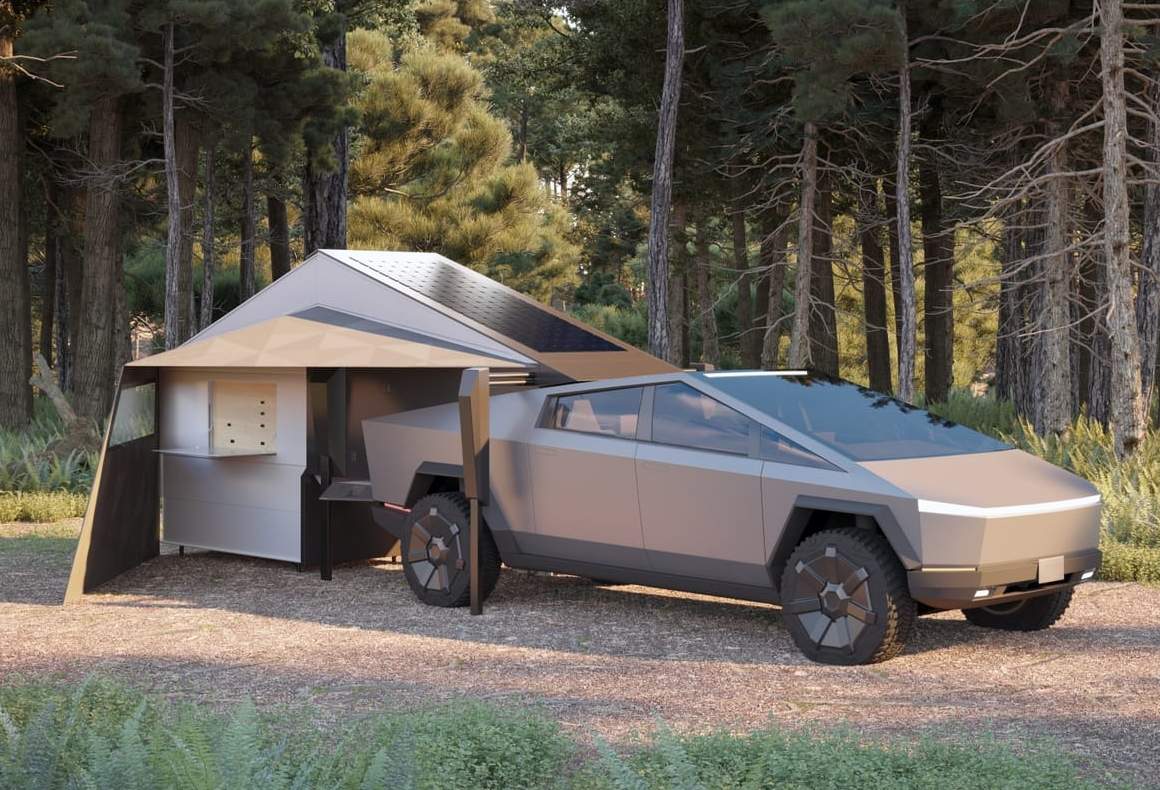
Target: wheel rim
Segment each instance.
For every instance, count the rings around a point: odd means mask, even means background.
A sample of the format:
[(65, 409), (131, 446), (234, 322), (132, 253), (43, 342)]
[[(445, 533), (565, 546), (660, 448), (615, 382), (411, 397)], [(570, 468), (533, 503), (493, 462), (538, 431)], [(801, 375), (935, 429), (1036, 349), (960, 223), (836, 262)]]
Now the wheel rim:
[(460, 538), (461, 532), (458, 526), (441, 515), (436, 508), (431, 508), (429, 512), (412, 524), (408, 541), (407, 560), (418, 584), (428, 590), (449, 593), (459, 573), (465, 569), (465, 553)]
[(841, 552), (835, 544), (828, 544), (812, 558), (798, 561), (794, 568), (796, 576), (793, 599), (784, 604), (785, 611), (796, 616), (808, 637), (818, 647), (841, 649), (853, 653), (856, 644), (867, 627), (877, 622), (877, 614), (872, 607), (870, 575), (867, 569)]

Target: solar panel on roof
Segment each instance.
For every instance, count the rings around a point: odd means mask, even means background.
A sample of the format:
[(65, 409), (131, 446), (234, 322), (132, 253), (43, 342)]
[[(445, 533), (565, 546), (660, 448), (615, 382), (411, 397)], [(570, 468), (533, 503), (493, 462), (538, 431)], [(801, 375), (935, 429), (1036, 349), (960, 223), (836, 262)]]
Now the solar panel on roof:
[(541, 353), (623, 351), (620, 347), (536, 305), (519, 298), (507, 289), (484, 276), (467, 271), (435, 258), (412, 258), (387, 262), (359, 259), (363, 265), (484, 326)]

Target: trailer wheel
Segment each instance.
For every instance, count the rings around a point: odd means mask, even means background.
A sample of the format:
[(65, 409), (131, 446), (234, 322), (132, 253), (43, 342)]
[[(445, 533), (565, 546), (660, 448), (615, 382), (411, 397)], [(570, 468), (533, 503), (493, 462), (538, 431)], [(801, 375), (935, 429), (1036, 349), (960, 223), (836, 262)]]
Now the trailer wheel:
[(794, 642), (807, 658), (821, 663), (847, 665), (877, 663), (901, 654), (911, 633), (916, 613), (915, 604), (909, 594), (904, 570), (890, 546), (880, 535), (856, 528), (841, 528), (822, 531), (803, 540), (788, 558), (780, 589), (783, 618)]
[(988, 607), (980, 607), (963, 610), (964, 615), (969, 622), (976, 626), (1011, 631), (1034, 631), (1046, 629), (1060, 619), (1068, 607), (1072, 598), (1074, 588), (1069, 587), (1049, 594)]
[[(400, 544), (405, 575), (410, 586), (418, 599), (425, 604), (443, 607), (463, 607), (470, 603), (469, 570), (469, 504), (462, 494), (454, 492), (431, 494), (420, 499), (412, 509)], [(486, 525), (480, 522), (480, 592), (485, 601), (496, 585), (500, 569), (499, 552)]]

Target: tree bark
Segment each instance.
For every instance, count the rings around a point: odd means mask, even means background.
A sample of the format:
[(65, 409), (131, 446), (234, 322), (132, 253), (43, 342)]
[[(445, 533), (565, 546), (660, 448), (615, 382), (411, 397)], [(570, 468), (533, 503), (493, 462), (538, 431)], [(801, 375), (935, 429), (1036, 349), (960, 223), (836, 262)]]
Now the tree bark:
[(672, 357), (667, 300), (669, 276), (668, 239), (672, 188), (673, 165), (684, 53), (683, 0), (668, 0), (665, 67), (655, 150), (650, 215), (647, 282), (649, 350), (655, 356), (672, 361)]
[[(1069, 182), (1064, 176), (1068, 169), (1067, 142), (1059, 141), (1048, 156), (1046, 164), (1050, 177), (1045, 186), (1045, 205), (1046, 221), (1044, 230), (1045, 256), (1043, 260), (1041, 284), (1043, 309), (1039, 313), (1040, 323), (1039, 340), (1040, 346), (1039, 385), (1042, 392), (1041, 403), (1036, 415), (1036, 431), (1042, 435), (1066, 433), (1070, 428), (1072, 413), (1070, 334), (1070, 296), (1072, 255), (1068, 250), (1070, 233)], [(1061, 81), (1052, 86), (1053, 117), (1060, 119), (1067, 106), (1068, 88), (1066, 81)], [(1064, 130), (1057, 121), (1049, 123), (1051, 135), (1059, 137)]]
[(885, 263), (876, 204), (877, 190), (873, 188), (868, 191), (864, 188), (860, 193), (862, 205), (860, 214), (861, 226), (860, 234), (862, 270), (865, 337), (869, 385), (872, 390), (885, 393), (892, 392), (892, 379), (887, 319)]
[(799, 206), (799, 223), (797, 257), (797, 268), (794, 293), (795, 309), (791, 332), (789, 363), (793, 368), (809, 368), (812, 364), (809, 332), (810, 326), (812, 265), (815, 200), (817, 188), (817, 126), (812, 122), (806, 122), (804, 129), (801, 162), (801, 196)]
[(198, 131), (193, 122), (192, 111), (187, 109), (177, 113), (175, 120), (178, 189), (180, 205), (179, 274), (179, 287), (182, 295), (181, 332), (182, 343), (194, 335), (197, 330), (197, 318), (193, 283), (194, 213), (198, 175), (199, 141)]
[(165, 256), (165, 285), (164, 318), (165, 349), (173, 349), (184, 341), (186, 297), (181, 288), (182, 280), (180, 269), (181, 239), (181, 207), (176, 148), (174, 83), (175, 25), (171, 22), (164, 26), (163, 43), (162, 131), (168, 217)]
[(1132, 291), (1132, 274), (1129, 256), (1129, 203), (1127, 191), (1127, 128), (1124, 77), (1124, 32), (1121, 0), (1104, 0), (1100, 4), (1101, 28), (1101, 71), (1103, 87), (1104, 127), (1103, 165), (1104, 173), (1104, 251), (1108, 294), (1107, 317), (1110, 351), (1109, 421), (1114, 435), (1116, 452), (1121, 458), (1130, 455), (1141, 441), (1144, 430), (1144, 407), (1141, 390), (1140, 353)]
[[(344, 125), (337, 133), (331, 144), (332, 169), (324, 171), (308, 156), (304, 187), (306, 214), (304, 221), (305, 253), (309, 255), (318, 249), (345, 249), (347, 245), (347, 191), (349, 164), (349, 129)], [(343, 72), (347, 71), (346, 28), (345, 23), (340, 27), (335, 41), (323, 48), (322, 55), (325, 65)]]
[[(24, 139), (21, 127), (16, 71), (0, 62), (0, 281), (3, 285), (0, 289), (0, 427), (11, 429), (23, 428), (32, 418), (31, 363), (32, 349), (30, 299), (27, 260), (27, 249), (23, 200), (23, 159)], [(0, 58), (8, 58), (14, 53), (10, 27), (0, 27)]]
[(1086, 409), (1090, 415), (1089, 400), (1092, 382), (1092, 351), (1096, 324), (1093, 314), (1096, 309), (1096, 262), (1092, 254), (1083, 254), (1076, 277), (1075, 298), (1071, 306), (1073, 329), (1070, 345), (1072, 358), (1072, 404), (1073, 418)]
[(75, 187), (66, 185), (61, 188), (62, 234), (58, 278), (61, 284), (58, 305), (57, 358), (56, 367), (61, 389), (67, 392), (73, 392), (76, 352), (78, 347), (83, 309), (82, 297), (84, 274), (82, 265), (83, 251), (83, 219), (86, 199), (85, 192)]
[(291, 262), (287, 208), (285, 202), (271, 193), (267, 198), (267, 215), (269, 230), (269, 248), (272, 279), (276, 279), (290, 272)]
[(815, 203), (816, 224), (813, 237), (810, 326), (809, 335), (812, 346), (811, 357), (815, 369), (837, 377), (839, 370), (832, 236), (833, 199), (829, 175), (821, 174), (818, 178), (818, 187)]
[(84, 232), (84, 269), (74, 381), (75, 404), (79, 415), (100, 421), (108, 417), (112, 400), (114, 371), (114, 312), (117, 272), (120, 262), (120, 205), (115, 168), (120, 163), (122, 111), (118, 98), (105, 96), (98, 99), (91, 110), (88, 130), (88, 158), (95, 172), (88, 180)]
[(199, 327), (203, 330), (213, 322), (214, 295), (214, 287), (216, 260), (215, 222), (216, 188), (215, 179), (217, 146), (209, 146), (206, 150), (204, 196), (202, 237), (201, 242), (203, 269)]
[(753, 320), (754, 309), (748, 260), (746, 222), (745, 214), (738, 206), (731, 216), (732, 226), (734, 265), (738, 273), (737, 280), (737, 306), (736, 313), (739, 335), (739, 348), (743, 368), (753, 369), (758, 367), (760, 355), (759, 334), (754, 331)]
[(999, 290), (999, 308), (996, 343), (995, 386), (997, 398), (1013, 402), (1021, 386), (1020, 382), (1024, 372), (1021, 361), (1023, 337), (1022, 311), (1019, 296), (1019, 267), (1022, 259), (1021, 248), (1021, 230), (1018, 226), (1019, 216), (1014, 207), (1010, 207), (1005, 211), (1003, 219)]
[(893, 175), (883, 179), (882, 189), (887, 217), (887, 235), (889, 246), (891, 302), (893, 309), (893, 316), (895, 347), (896, 351), (902, 347), (902, 305), (897, 206), (897, 191)]
[(779, 363), (779, 343), (782, 330), (782, 311), (786, 272), (786, 234), (785, 217), (778, 213), (767, 215), (762, 227), (761, 262), (764, 272), (763, 277), (765, 297), (765, 304), (760, 363), (763, 370), (775, 370)]
[(911, 140), (912, 109), (905, 2), (899, 2), (902, 47), (904, 61), (899, 72), (899, 127), (896, 158), (897, 169), (895, 183), (896, 191), (899, 262), (899, 292), (901, 304), (901, 341), (898, 348), (898, 397), (905, 402), (913, 402), (915, 398), (916, 336), (916, 305), (908, 186), (910, 179), (909, 167)]
[[(928, 403), (946, 402), (953, 379), (953, 305), (951, 288), (953, 283), (953, 240), (943, 222), (942, 196), (937, 165), (930, 157), (921, 157), (919, 174), (925, 279), (924, 302), (925, 398)], [(928, 130), (934, 125), (935, 121), (929, 121)], [(928, 132), (927, 138), (934, 138), (933, 132)]]
[(254, 198), (253, 169), (253, 150), (252, 139), (247, 141), (242, 152), (242, 170), (243, 174), (242, 193), (242, 209), (241, 214), (239, 272), (240, 299), (244, 301), (254, 295), (256, 288), (255, 263), (256, 220)]
[(667, 294), (669, 354), (667, 361), (677, 366), (686, 367), (688, 363), (687, 322), (687, 298), (685, 276), (687, 269), (686, 251), (687, 245), (687, 210), (683, 202), (679, 201), (672, 206), (672, 248), (670, 256), (672, 264), (668, 271)]
[(702, 346), (700, 361), (715, 367), (720, 366), (720, 349), (715, 310), (715, 300), (712, 279), (712, 266), (707, 229), (707, 223), (703, 218), (696, 226), (696, 272), (697, 294)]
[[(1140, 340), (1141, 376), (1141, 390), (1143, 403), (1146, 409), (1151, 406), (1157, 367), (1157, 358), (1160, 353), (1160, 185), (1157, 181), (1160, 176), (1160, 121), (1154, 117), (1149, 124), (1149, 159), (1153, 172), (1148, 174), (1149, 180), (1145, 188), (1142, 260), (1136, 299), (1137, 323)], [(1160, 81), (1154, 83), (1150, 92), (1151, 111), (1155, 116), (1160, 113)]]
[(50, 172), (43, 179), (45, 200), (44, 215), (44, 265), (40, 297), (41, 301), (39, 351), (42, 357), (51, 368), (54, 357), (54, 331), (56, 324), (56, 310), (62, 241), (61, 237), (60, 196), (60, 187)]

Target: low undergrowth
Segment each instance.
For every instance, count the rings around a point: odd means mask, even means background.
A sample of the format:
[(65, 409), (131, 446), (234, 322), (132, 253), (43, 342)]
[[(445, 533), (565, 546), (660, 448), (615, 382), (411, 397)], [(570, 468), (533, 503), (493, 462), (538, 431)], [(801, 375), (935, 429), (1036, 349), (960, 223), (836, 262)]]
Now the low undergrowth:
[(50, 522), (83, 516), (86, 508), (88, 496), (84, 493), (75, 493), (67, 491), (39, 492), (0, 491), (0, 523), (13, 522)]
[(1101, 547), (1104, 557), (1100, 573), (1101, 579), (1160, 583), (1160, 430), (1150, 430), (1134, 454), (1125, 460), (1116, 457), (1111, 432), (1098, 423), (1081, 415), (1065, 436), (1039, 437), (1028, 423), (1017, 416), (1012, 405), (989, 397), (974, 397), (967, 391), (954, 392), (948, 403), (935, 405), (931, 409), (946, 418), (986, 433), (1090, 480), (1100, 492), (1103, 502)]
[(328, 729), (313, 723), (308, 711), (263, 712), (247, 703), (223, 714), (195, 704), (173, 705), (115, 684), (92, 680), (78, 687), (0, 686), (0, 787), (41, 788), (89, 787), (148, 788), (558, 788), (605, 790), (667, 788), (894, 788), (1095, 787), (1070, 759), (1051, 748), (1018, 754), (996, 743), (923, 741), (902, 745), (867, 742), (850, 735), (826, 736), (786, 733), (773, 727), (748, 734), (673, 735), (662, 726), (653, 740), (620, 752), (598, 741), (596, 749), (580, 747), (552, 721), (538, 713), (463, 702), (426, 711), (371, 716)]

